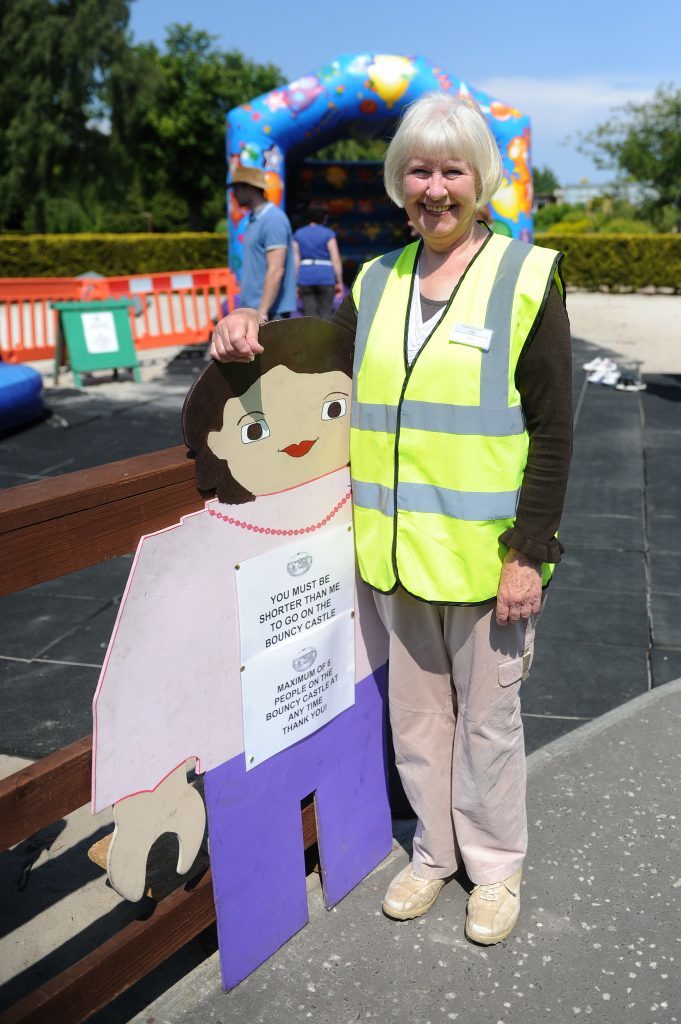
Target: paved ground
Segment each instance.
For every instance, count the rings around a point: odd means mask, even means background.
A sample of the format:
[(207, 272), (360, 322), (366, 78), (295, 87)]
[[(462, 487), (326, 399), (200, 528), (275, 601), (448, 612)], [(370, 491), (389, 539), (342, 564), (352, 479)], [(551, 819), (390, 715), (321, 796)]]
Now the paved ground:
[[(681, 1018), (678, 922), (681, 909), (681, 849), (677, 790), (681, 759), (677, 741), (681, 722), (681, 680), (630, 702), (529, 757), (528, 806), (532, 837), (525, 873), (521, 918), (511, 938), (494, 949), (472, 946), (462, 935), (467, 892), (452, 881), (427, 916), (410, 922), (391, 922), (380, 912), (380, 901), (391, 876), (407, 862), (407, 853), (398, 842), (391, 856), (331, 913), (324, 911), (318, 891), (311, 895), (311, 923), (231, 994), (219, 991), (217, 953), (133, 1019), (138, 1024), (190, 1024), (194, 1022), (347, 1024), (367, 1020), (405, 1024), (533, 1024), (591, 1019), (595, 1024), (673, 1024)], [(408, 850), (411, 832), (406, 827), (397, 833)]]
[[(662, 296), (591, 296), (577, 292), (569, 300), (575, 337), (575, 458), (561, 535), (568, 552), (553, 584), (540, 629), (535, 664), (523, 694), (527, 749), (531, 751), (681, 674), (681, 530), (681, 346), (678, 333), (681, 298)], [(0, 774), (90, 732), (90, 702), (130, 564), (129, 556), (0, 600)], [(97, 383), (80, 393), (66, 386), (47, 390), (51, 418), (1, 439), (0, 486), (7, 486), (180, 443), (179, 410), (188, 385), (203, 365), (197, 353), (190, 354), (158, 352), (143, 370), (144, 383)], [(88, 831), (98, 838), (104, 826), (86, 817), (79, 824), (65, 823), (52, 835), (38, 837), (0, 859), (8, 895), (4, 968), (0, 975), (8, 1001), (113, 932), (133, 908), (123, 907), (84, 859)], [(603, 352), (651, 366), (647, 391), (632, 395), (585, 383), (581, 362)], [(210, 932), (100, 1019), (124, 1021), (212, 950)], [(549, 799), (539, 786), (535, 816), (551, 822), (557, 877), (571, 877), (574, 862), (565, 856), (566, 825), (590, 818), (599, 786), (593, 785), (590, 798), (565, 808), (562, 822), (553, 811), (560, 786)], [(365, 986), (372, 969), (389, 987), (394, 970), (419, 991), (442, 986), (436, 962), (427, 963), (428, 982), (416, 976), (419, 949), (414, 955), (352, 971), (346, 993), (358, 982)], [(460, 1018), (475, 1023), (469, 1007), (431, 1006), (389, 1014), (367, 989), (364, 1015), (403, 1021)], [(609, 1024), (625, 1016), (613, 990), (606, 1014), (593, 995), (579, 1010)], [(156, 1016), (156, 1020), (261, 1019), (238, 1015), (232, 995), (203, 1017)], [(622, 739), (634, 767), (654, 753), (655, 743), (636, 738)], [(486, 961), (481, 952), (460, 945), (471, 982)], [(464, 896), (451, 891), (443, 905), (453, 904), (449, 930), (459, 928)], [(336, 912), (374, 915), (362, 902), (363, 887)], [(301, 962), (284, 950), (276, 964), (289, 964), (295, 986)], [(532, 940), (543, 955), (557, 959), (558, 932), (551, 948), (542, 944), (539, 930)], [(580, 749), (580, 730), (571, 749), (583, 771), (591, 762)], [(210, 960), (200, 976), (214, 991), (218, 978)], [(316, 963), (312, 927), (294, 942), (313, 943), (306, 955)], [(594, 862), (601, 870), (604, 850), (597, 829)], [(341, 969), (318, 966), (318, 976), (326, 982)], [(269, 964), (248, 985), (267, 984)], [(357, 1016), (319, 1016), (316, 1007), (314, 1020), (355, 1020)], [(647, 815), (650, 800), (636, 801), (636, 815)], [(629, 1017), (634, 1021), (673, 1020), (661, 1015)], [(379, 890), (395, 866), (389, 866), (375, 884)], [(526, 937), (516, 965), (532, 950)], [(505, 1020), (498, 1009), (480, 1020)], [(547, 898), (549, 918), (554, 921), (555, 905)], [(81, 921), (84, 891), (89, 915)], [(372, 931), (367, 951), (380, 940)], [(322, 914), (327, 929), (336, 918)], [(575, 838), (569, 848), (586, 850)], [(656, 863), (652, 847), (646, 863)], [(266, 1014), (266, 998), (256, 1013)]]

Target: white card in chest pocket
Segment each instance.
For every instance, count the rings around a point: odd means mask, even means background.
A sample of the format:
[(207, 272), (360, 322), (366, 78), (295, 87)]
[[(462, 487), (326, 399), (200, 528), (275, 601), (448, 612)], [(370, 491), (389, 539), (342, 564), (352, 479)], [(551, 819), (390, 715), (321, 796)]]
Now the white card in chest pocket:
[(463, 344), (474, 347), (486, 352), (489, 350), (494, 330), (476, 327), (460, 323), (454, 323), (451, 328), (449, 339), (450, 344), (456, 343)]

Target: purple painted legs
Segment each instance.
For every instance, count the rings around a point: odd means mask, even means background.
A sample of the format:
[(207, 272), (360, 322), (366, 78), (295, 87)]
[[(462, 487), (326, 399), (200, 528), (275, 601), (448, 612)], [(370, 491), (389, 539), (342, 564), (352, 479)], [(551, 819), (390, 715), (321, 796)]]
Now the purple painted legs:
[(205, 780), (211, 859), (223, 982), (226, 989), (234, 987), (308, 922), (300, 801), (314, 790), (325, 905), (329, 908), (339, 901), (390, 852), (392, 839), (385, 766), (384, 733), (385, 666), (356, 686), (356, 704), (310, 736), (246, 773), (243, 754), (206, 773)]

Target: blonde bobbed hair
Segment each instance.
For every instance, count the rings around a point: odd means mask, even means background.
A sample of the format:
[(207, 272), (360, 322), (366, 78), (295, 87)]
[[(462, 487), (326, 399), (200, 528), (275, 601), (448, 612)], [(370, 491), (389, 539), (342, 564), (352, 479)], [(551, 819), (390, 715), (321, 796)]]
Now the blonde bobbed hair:
[(403, 180), (407, 165), (414, 156), (445, 157), (465, 160), (475, 172), (477, 208), (483, 208), (500, 185), (503, 177), (502, 163), (498, 147), (484, 117), (472, 100), (463, 100), (441, 92), (429, 92), (407, 107), (386, 153), (384, 165), (384, 180), (387, 194), (397, 206), (403, 207)]

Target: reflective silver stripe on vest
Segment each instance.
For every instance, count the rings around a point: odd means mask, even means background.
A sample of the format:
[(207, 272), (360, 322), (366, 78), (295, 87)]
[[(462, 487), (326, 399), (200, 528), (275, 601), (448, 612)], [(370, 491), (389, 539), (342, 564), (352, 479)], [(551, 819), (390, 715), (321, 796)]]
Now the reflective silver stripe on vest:
[(398, 488), (397, 511), (423, 512), (439, 514), (462, 520), (481, 521), (509, 518), (515, 517), (519, 491), (487, 492), (457, 491), (431, 485), (400, 482)]
[(352, 479), (352, 487), (353, 503), (357, 506), (378, 511), (392, 519), (394, 506), (393, 499), (393, 489), (377, 484), (358, 481)]
[[(402, 406), (401, 427), (459, 435), (504, 436), (522, 434), (526, 428), (521, 406), (493, 408), (474, 406), (459, 406), (410, 400), (405, 400)], [(351, 421), (352, 426), (363, 430), (385, 432), (391, 434), (396, 433), (397, 417), (397, 406), (357, 402), (352, 406)]]
[[(519, 490), (500, 492), (480, 492), (458, 491), (426, 484), (399, 482), (398, 487), (397, 511), (438, 514), (465, 521), (486, 521), (513, 518), (516, 513)], [(353, 501), (356, 506), (381, 512), (388, 517), (393, 516), (393, 489), (381, 485), (352, 480)]]
[(351, 426), (363, 430), (383, 432), (395, 435), (397, 422), (397, 406), (384, 404), (362, 403), (354, 400), (351, 412)]
[(499, 263), (487, 307), (484, 326), (494, 332), (489, 353), (493, 358), (483, 357), (480, 386), (480, 407), (496, 408), (508, 405), (508, 372), (510, 355), (513, 301), (522, 266), (532, 250), (531, 244), (514, 239), (509, 243)]
[(362, 278), (360, 299), (357, 317), (353, 370), (352, 400), (354, 405), (357, 399), (357, 382), (359, 371), (363, 361), (370, 330), (375, 315), (392, 270), (404, 250), (399, 248), (381, 256), (370, 266)]

